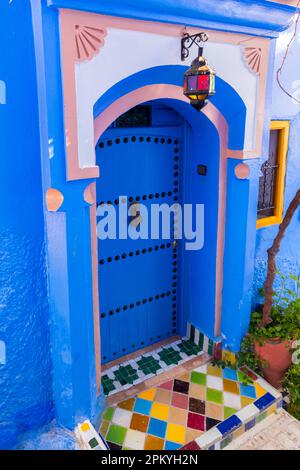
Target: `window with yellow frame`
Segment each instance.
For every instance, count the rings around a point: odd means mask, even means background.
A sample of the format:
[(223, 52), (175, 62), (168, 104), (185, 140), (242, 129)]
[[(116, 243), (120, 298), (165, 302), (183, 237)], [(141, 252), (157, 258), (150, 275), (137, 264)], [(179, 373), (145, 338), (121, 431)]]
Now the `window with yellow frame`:
[(257, 220), (257, 228), (266, 227), (275, 224), (279, 224), (282, 222), (284, 203), (285, 175), (286, 173), (286, 163), (288, 147), (290, 125), (289, 121), (271, 121), (270, 130), (269, 156), (267, 161), (265, 161), (261, 168), (262, 175), (259, 181), (258, 215)]

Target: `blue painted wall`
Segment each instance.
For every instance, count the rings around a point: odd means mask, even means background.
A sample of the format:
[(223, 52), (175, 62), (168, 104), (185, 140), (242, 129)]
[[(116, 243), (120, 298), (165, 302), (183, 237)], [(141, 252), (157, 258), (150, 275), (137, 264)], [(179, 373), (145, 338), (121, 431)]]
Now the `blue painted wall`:
[[(300, 186), (300, 141), (299, 137), (300, 131), (300, 104), (293, 100), (282, 91), (279, 87), (274, 73), (271, 84), (273, 83), (273, 99), (270, 111), (270, 115), (271, 119), (290, 120), (290, 135), (287, 159), (287, 167), (284, 200), (284, 212)], [(278, 267), (283, 274), (287, 275), (291, 273), (298, 276), (300, 273), (300, 211), (298, 210), (295, 215), (285, 234), (280, 251), (277, 258)], [(271, 245), (278, 230), (278, 225), (259, 229), (256, 235), (255, 272), (253, 290), (253, 308), (264, 300), (258, 296), (258, 289), (263, 286), (266, 273), (267, 255), (266, 251)], [(300, 100), (300, 87), (299, 72), (296, 61), (300, 53), (300, 37), (298, 33), (290, 49), (281, 74), (281, 81), (286, 90)], [(292, 33), (294, 27), (282, 34), (277, 41), (276, 49), (275, 72), (281, 64), (283, 56)], [(281, 285), (281, 281), (278, 276), (275, 283), (275, 288), (279, 289)], [(291, 280), (288, 285), (295, 290), (295, 283)]]
[(17, 434), (51, 420), (53, 414), (51, 384), (51, 367), (49, 347), (48, 312), (43, 213), (36, 82), (30, 4), (23, 0), (16, 0), (10, 4), (6, 1), (0, 4), (1, 27), (0, 32), (1, 51), (0, 78), (6, 85), (6, 97), (1, 99), (0, 110), (1, 133), (0, 144), (0, 199), (1, 203), (0, 224), (0, 340), (6, 343), (6, 364), (0, 365), (0, 448), (13, 447)]

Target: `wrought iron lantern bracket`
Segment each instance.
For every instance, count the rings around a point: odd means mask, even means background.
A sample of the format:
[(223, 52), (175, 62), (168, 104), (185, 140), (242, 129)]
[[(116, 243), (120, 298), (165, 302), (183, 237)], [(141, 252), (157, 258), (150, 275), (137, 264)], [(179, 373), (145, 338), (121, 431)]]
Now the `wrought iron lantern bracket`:
[(202, 50), (202, 43), (204, 43), (208, 41), (208, 36), (207, 34), (203, 32), (199, 32), (199, 33), (192, 35), (187, 34), (189, 33), (184, 33), (182, 38), (181, 41), (181, 60), (184, 61), (189, 57), (189, 49), (190, 49), (192, 45), (196, 45), (199, 49), (199, 56), (201, 56), (203, 51)]

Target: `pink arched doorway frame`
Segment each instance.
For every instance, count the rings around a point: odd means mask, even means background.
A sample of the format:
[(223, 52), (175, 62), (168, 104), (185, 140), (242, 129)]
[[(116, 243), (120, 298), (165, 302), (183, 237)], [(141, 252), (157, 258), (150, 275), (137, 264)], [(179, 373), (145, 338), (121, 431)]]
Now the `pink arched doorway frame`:
[[(215, 307), (215, 317), (214, 332), (216, 337), (220, 335), (221, 329), (222, 294), (223, 280), (223, 264), (225, 240), (226, 204), (227, 170), (228, 138), (228, 125), (226, 120), (220, 112), (210, 101), (203, 109), (202, 112), (214, 125), (219, 135), (220, 147), (218, 210), (216, 272)], [(165, 84), (158, 84), (154, 85), (148, 85), (137, 89), (119, 98), (94, 119), (94, 140), (95, 146), (101, 136), (113, 121), (121, 115), (133, 107), (148, 101), (160, 99), (172, 99), (181, 101), (188, 103), (189, 101), (183, 96), (181, 87), (175, 85)], [(93, 284), (94, 298), (98, 296), (98, 275), (96, 225), (96, 205), (94, 204), (91, 209), (93, 260)], [(95, 342), (96, 360), (100, 362), (100, 334), (95, 332)], [(99, 329), (99, 325), (98, 308), (94, 309), (94, 319), (95, 329)], [(100, 377), (97, 377), (97, 383), (100, 384)], [(98, 303), (97, 299), (95, 299), (93, 304)], [(95, 183), (93, 190), (95, 195)]]

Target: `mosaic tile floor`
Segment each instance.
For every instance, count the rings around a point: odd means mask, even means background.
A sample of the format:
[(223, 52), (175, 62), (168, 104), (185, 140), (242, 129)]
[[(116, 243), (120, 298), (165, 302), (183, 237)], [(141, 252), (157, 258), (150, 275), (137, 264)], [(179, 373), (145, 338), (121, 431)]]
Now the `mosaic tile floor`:
[(110, 449), (155, 450), (175, 450), (194, 440), (221, 422), (234, 415), (237, 411), (249, 405), (259, 398), (266, 396), (267, 390), (262, 387), (260, 383), (251, 380), (240, 370), (218, 368), (208, 363), (155, 387), (150, 388), (133, 397), (107, 408), (104, 414), (100, 432)]
[(106, 370), (102, 375), (102, 383), (105, 395), (110, 396), (120, 391), (125, 390), (154, 376), (172, 369), (178, 365), (182, 364), (186, 361), (203, 354), (202, 348), (187, 338), (183, 338), (166, 345), (158, 348), (144, 354), (133, 359), (114, 366)]

